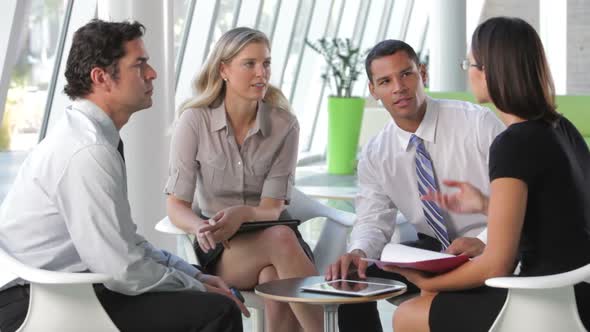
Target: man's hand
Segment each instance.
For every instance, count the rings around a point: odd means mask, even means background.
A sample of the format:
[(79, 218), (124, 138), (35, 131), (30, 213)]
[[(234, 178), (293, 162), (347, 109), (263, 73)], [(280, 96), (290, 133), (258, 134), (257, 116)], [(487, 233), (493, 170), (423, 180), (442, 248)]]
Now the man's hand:
[(201, 281), (209, 293), (210, 292), (217, 293), (228, 297), (232, 299), (236, 304), (242, 312), (245, 317), (250, 317), (250, 313), (243, 303), (236, 297), (234, 296), (229, 287), (221, 278), (211, 275), (203, 274), (199, 276), (199, 281)]
[(220, 277), (203, 273), (198, 275), (198, 280), (202, 282), (204, 284), (218, 288), (231, 292), (229, 287)]
[(369, 287), (367, 283), (356, 282), (354, 281), (341, 281), (339, 282), (334, 282), (330, 284), (333, 288), (340, 290), (356, 292), (363, 290)]
[(469, 183), (449, 180), (444, 180), (443, 183), (447, 186), (456, 188), (459, 190), (451, 194), (446, 194), (436, 191), (429, 191), (429, 193), (421, 197), (422, 200), (433, 201), (437, 203), (442, 209), (457, 213), (480, 213), (487, 214), (488, 198), (478, 189)]
[(467, 237), (461, 237), (455, 239), (446, 250), (445, 252), (450, 254), (457, 255), (464, 254), (470, 257), (474, 257), (479, 255), (484, 251), (485, 245), (481, 240), (477, 238)]
[(346, 279), (349, 274), (356, 272), (361, 279), (366, 279), (366, 270), (368, 263), (360, 258), (366, 258), (366, 254), (362, 250), (356, 249), (349, 253), (345, 254), (340, 257), (337, 261), (329, 266), (326, 271), (325, 278), (327, 280)]

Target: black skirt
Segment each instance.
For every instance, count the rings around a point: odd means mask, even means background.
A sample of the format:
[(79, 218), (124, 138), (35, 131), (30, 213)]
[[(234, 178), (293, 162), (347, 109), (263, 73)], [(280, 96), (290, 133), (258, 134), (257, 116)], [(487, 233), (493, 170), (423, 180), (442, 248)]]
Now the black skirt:
[(491, 327), (505, 302), (508, 290), (483, 286), (478, 288), (468, 290), (448, 292), (441, 292), (434, 297), (430, 310), (429, 317), (430, 332), (446, 331), (463, 332), (476, 332), (480, 331), (485, 332)]
[[(432, 303), (429, 315), (429, 324), (431, 332), (445, 331), (462, 332), (468, 332), (489, 331), (505, 303), (508, 291), (506, 289), (483, 286), (475, 289), (460, 291), (446, 292), (442, 292), (435, 296)], [(585, 283), (581, 283), (574, 286), (575, 295), (579, 314), (582, 321), (587, 330), (590, 328), (590, 284)]]
[[(198, 258), (199, 264), (206, 273), (211, 274), (215, 271), (215, 267), (219, 261), (224, 250), (225, 249), (221, 243), (218, 243), (214, 249), (209, 251), (205, 253), (199, 246), (195, 238), (195, 242), (193, 244), (197, 258)], [(307, 255), (311, 262), (314, 262), (313, 252), (308, 244), (304, 241), (300, 232), (296, 227), (290, 228), (293, 230), (300, 244), (306, 255)], [(278, 220), (287, 220), (292, 219), (286, 211), (283, 212)], [(201, 215), (201, 218), (208, 219), (207, 217)]]

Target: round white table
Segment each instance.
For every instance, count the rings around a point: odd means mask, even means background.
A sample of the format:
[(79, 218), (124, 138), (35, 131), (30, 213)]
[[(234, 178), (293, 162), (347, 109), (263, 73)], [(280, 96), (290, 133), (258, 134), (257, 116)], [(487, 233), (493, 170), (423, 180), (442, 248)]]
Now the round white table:
[(325, 281), (324, 276), (311, 276), (313, 277), (296, 278), (277, 280), (261, 284), (255, 287), (255, 293), (265, 298), (281, 302), (292, 302), (322, 305), (324, 309), (324, 332), (332, 332), (336, 331), (338, 306), (341, 304), (348, 304), (368, 302), (391, 298), (402, 294), (406, 292), (405, 284), (393, 280), (377, 278), (367, 278), (368, 281), (393, 285), (404, 285), (403, 289), (391, 292), (370, 296), (350, 296), (344, 295), (309, 292), (300, 290), (302, 286), (320, 283)]

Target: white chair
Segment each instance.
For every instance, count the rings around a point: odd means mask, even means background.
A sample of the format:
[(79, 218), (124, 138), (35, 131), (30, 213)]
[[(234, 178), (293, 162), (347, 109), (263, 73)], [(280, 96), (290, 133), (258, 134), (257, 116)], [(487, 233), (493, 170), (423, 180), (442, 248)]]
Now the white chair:
[(571, 332), (586, 331), (580, 319), (576, 305), (573, 286), (581, 282), (590, 282), (590, 264), (569, 272), (546, 276), (532, 277), (504, 277), (488, 279), (485, 284), (492, 287), (508, 288), (508, 295), (504, 305), (489, 332), (528, 331), (542, 332), (559, 331), (566, 331)]
[(19, 278), (28, 281), (30, 285), (30, 299), (28, 311), (25, 319), (17, 332), (38, 331), (85, 331), (98, 332), (119, 331), (102, 307), (95, 294), (92, 284), (97, 283), (103, 283), (111, 279), (107, 275), (91, 273), (70, 273), (42, 270), (25, 265), (0, 248), (0, 286)]
[[(327, 267), (346, 251), (346, 239), (350, 229), (354, 223), (355, 215), (351, 213), (335, 209), (325, 205), (307, 196), (297, 189), (293, 189), (291, 201), (287, 209), (292, 218), (300, 220), (304, 222), (311, 219), (324, 216), (326, 220), (321, 232), (319, 239), (313, 251), (317, 270), (320, 274), (324, 272)], [(193, 237), (187, 234), (173, 225), (167, 216), (155, 226), (156, 230), (166, 233), (177, 235), (177, 254), (192, 264), (197, 264), (197, 259), (193, 247)], [(253, 326), (255, 331), (264, 332), (264, 301), (252, 291), (244, 291), (245, 305), (255, 310)]]

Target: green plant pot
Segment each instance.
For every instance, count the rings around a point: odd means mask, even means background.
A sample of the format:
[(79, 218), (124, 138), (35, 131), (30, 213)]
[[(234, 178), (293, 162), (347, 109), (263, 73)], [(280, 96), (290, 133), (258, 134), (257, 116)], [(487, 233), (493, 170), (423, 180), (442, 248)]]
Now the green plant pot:
[(333, 174), (353, 174), (356, 166), (356, 156), (365, 102), (364, 98), (351, 98), (329, 97), (328, 100), (329, 125), (328, 130), (328, 146), (327, 159), (328, 173)]

